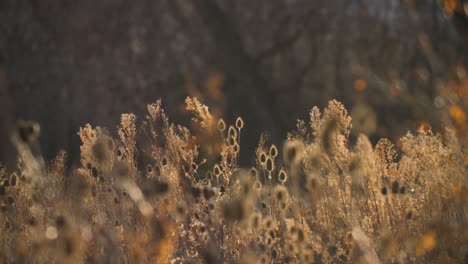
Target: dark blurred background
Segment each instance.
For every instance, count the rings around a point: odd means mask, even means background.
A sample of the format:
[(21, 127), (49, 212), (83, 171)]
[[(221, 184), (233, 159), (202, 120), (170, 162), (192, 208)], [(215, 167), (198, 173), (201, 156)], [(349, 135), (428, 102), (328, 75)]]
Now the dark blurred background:
[(7, 136), (17, 119), (36, 119), (41, 125), (42, 133), (40, 141), (44, 155), (49, 158), (62, 149), (68, 149), (72, 160), (78, 159), (78, 128), (88, 122), (114, 130), (122, 112), (132, 112), (143, 118), (146, 105), (161, 97), (171, 120), (189, 125), (187, 114), (182, 110), (185, 96), (196, 96), (211, 108), (216, 115), (226, 117), (227, 122), (233, 122), (238, 115), (243, 116), (246, 126), (242, 142), (244, 146), (255, 146), (260, 131), (268, 130), (273, 141), (279, 143), (289, 129), (294, 128), (297, 118), (307, 119), (310, 108), (315, 105), (324, 107), (329, 99), (337, 98), (351, 111), (358, 105), (376, 118), (376, 127), (367, 131), (371, 138), (388, 137), (395, 139), (423, 123), (438, 130), (455, 104), (462, 113), (466, 112), (466, 75), (464, 66), (468, 59), (466, 7), (462, 1), (400, 0), (388, 1), (362, 0), (191, 0), (79, 0), (0, 0), (0, 159), (10, 163), (14, 156)]

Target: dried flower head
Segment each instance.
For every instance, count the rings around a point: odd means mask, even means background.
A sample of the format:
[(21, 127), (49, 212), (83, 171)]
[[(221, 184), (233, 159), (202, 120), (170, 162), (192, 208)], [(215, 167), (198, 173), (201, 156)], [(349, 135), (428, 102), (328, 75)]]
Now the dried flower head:
[(211, 171), (207, 171), (209, 172), (206, 172), (205, 177), (208, 181), (210, 181), (214, 179), (213, 173)]
[(229, 126), (228, 133), (228, 137), (231, 138), (237, 138), (237, 131), (233, 126)]
[(256, 180), (253, 185), (254, 190), (259, 191), (262, 189), (262, 183), (260, 181)]
[(262, 152), (259, 157), (259, 162), (263, 165), (266, 163), (267, 159), (267, 155), (263, 152)]
[(226, 128), (226, 124), (224, 120), (223, 119), (219, 119), (217, 126), (218, 130), (221, 132), (225, 130)]
[(213, 168), (213, 174), (217, 177), (219, 177), (221, 173), (221, 170), (218, 164), (216, 164)]
[(278, 174), (278, 181), (284, 184), (287, 180), (287, 173), (283, 170), (285, 169), (281, 169)]
[(252, 167), (250, 170), (250, 175), (251, 181), (253, 181), (257, 180), (258, 174), (258, 173), (257, 169)]
[(242, 118), (240, 117), (239, 116), (236, 120), (235, 124), (238, 129), (241, 130), (244, 126), (244, 122)]
[(279, 156), (278, 155), (278, 150), (276, 146), (275, 145), (271, 145), (269, 152), (269, 155), (274, 158), (275, 157)]
[(283, 185), (277, 185), (275, 188), (274, 194), (274, 198), (279, 202), (287, 202), (289, 198), (289, 193), (287, 188)]
[(273, 171), (275, 167), (273, 159), (270, 157), (268, 157), (265, 164), (266, 169), (268, 172), (272, 172)]

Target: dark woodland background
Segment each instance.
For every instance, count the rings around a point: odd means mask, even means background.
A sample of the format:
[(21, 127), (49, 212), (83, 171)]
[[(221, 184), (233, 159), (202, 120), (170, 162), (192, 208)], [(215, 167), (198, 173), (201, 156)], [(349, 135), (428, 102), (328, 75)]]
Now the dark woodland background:
[(443, 95), (453, 101), (445, 86), (456, 77), (457, 69), (468, 62), (468, 48), (465, 35), (467, 22), (463, 9), (447, 10), (446, 1), (414, 0), (399, 1), (387, 0), (235, 0), (157, 0), (79, 0), (0, 0), (0, 159), (10, 164), (14, 158), (8, 135), (18, 119), (33, 119), (41, 124), (41, 150), (48, 159), (61, 149), (68, 149), (72, 160), (78, 159), (78, 128), (88, 122), (114, 130), (122, 112), (132, 112), (143, 118), (146, 105), (160, 98), (173, 121), (189, 125), (188, 115), (183, 111), (185, 96), (197, 96), (218, 115), (232, 123), (238, 115), (244, 117), (246, 125), (242, 143), (250, 147), (255, 145), (260, 131), (268, 130), (274, 142), (280, 143), (288, 130), (293, 129), (297, 118), (308, 119), (308, 112), (313, 105), (323, 107), (332, 97), (341, 100), (350, 111), (359, 103), (369, 104), (377, 115), (378, 127), (372, 136), (396, 138), (417, 127), (422, 122), (429, 123), (436, 130), (441, 127), (444, 111), (434, 105), (435, 98)]

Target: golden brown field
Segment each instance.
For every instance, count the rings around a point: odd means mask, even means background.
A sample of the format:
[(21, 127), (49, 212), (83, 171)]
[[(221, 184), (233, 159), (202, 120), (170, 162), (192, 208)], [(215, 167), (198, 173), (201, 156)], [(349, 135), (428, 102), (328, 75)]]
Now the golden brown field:
[(468, 263), (468, 218), (467, 139), (457, 127), (447, 128), (440, 133), (433, 133), (426, 125), (393, 143), (383, 137), (375, 146), (361, 133), (353, 145), (349, 140), (353, 122), (358, 130), (366, 129), (367, 122), (355, 123), (340, 102), (332, 100), (325, 109), (311, 108), (309, 120), (297, 120), (297, 130), (290, 132), (281, 146), (272, 145), (265, 134), (261, 137), (250, 167), (242, 168), (237, 164), (242, 145), (244, 122), (242, 118), (228, 122), (212, 115), (207, 107), (194, 98), (186, 98), (186, 110), (191, 113), (194, 126), (190, 129), (170, 122), (159, 101), (147, 106), (147, 116), (139, 118), (132, 114), (123, 114), (117, 132), (86, 124), (78, 133), (81, 140), (81, 166), (76, 169), (66, 167), (67, 152), (60, 152), (54, 160), (45, 162), (34, 147), (40, 128), (35, 122), (19, 122), (13, 141), (20, 155), (17, 170), (11, 171), (1, 170), (0, 201), (1, 206), (0, 221), (1, 229), (0, 260), (7, 263), (87, 263)]

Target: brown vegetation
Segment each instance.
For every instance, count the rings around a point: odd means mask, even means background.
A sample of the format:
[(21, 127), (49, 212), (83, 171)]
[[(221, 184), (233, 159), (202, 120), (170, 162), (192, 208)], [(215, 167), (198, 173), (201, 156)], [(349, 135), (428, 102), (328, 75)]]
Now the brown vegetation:
[(34, 149), (39, 130), (36, 123), (20, 122), (14, 142), (19, 154), (18, 169), (12, 171), (0, 170), (0, 222), (1, 228), (0, 257), (2, 262), (71, 263), (380, 263), (464, 263), (468, 260), (467, 141), (459, 128), (447, 128), (438, 134), (423, 126), (415, 133), (409, 133), (400, 139), (398, 148), (384, 137), (374, 147), (365, 135), (360, 134), (355, 144), (350, 143), (349, 138), (353, 121), (342, 104), (332, 99), (323, 111), (316, 107), (311, 110), (309, 122), (299, 120), (295, 131), (289, 133), (282, 147), (270, 144), (266, 136), (261, 136), (251, 168), (240, 168), (238, 164), (241, 141), (242, 129), (249, 124), (238, 118), (232, 125), (213, 116), (207, 107), (194, 98), (187, 98), (186, 107), (197, 126), (191, 131), (185, 127), (171, 123), (162, 108), (161, 101), (148, 105), (147, 114), (140, 122), (134, 114), (123, 114), (116, 135), (101, 127), (83, 126), (78, 133), (81, 140), (81, 166), (73, 170), (66, 170), (66, 152), (60, 152), (52, 162), (45, 162)]

